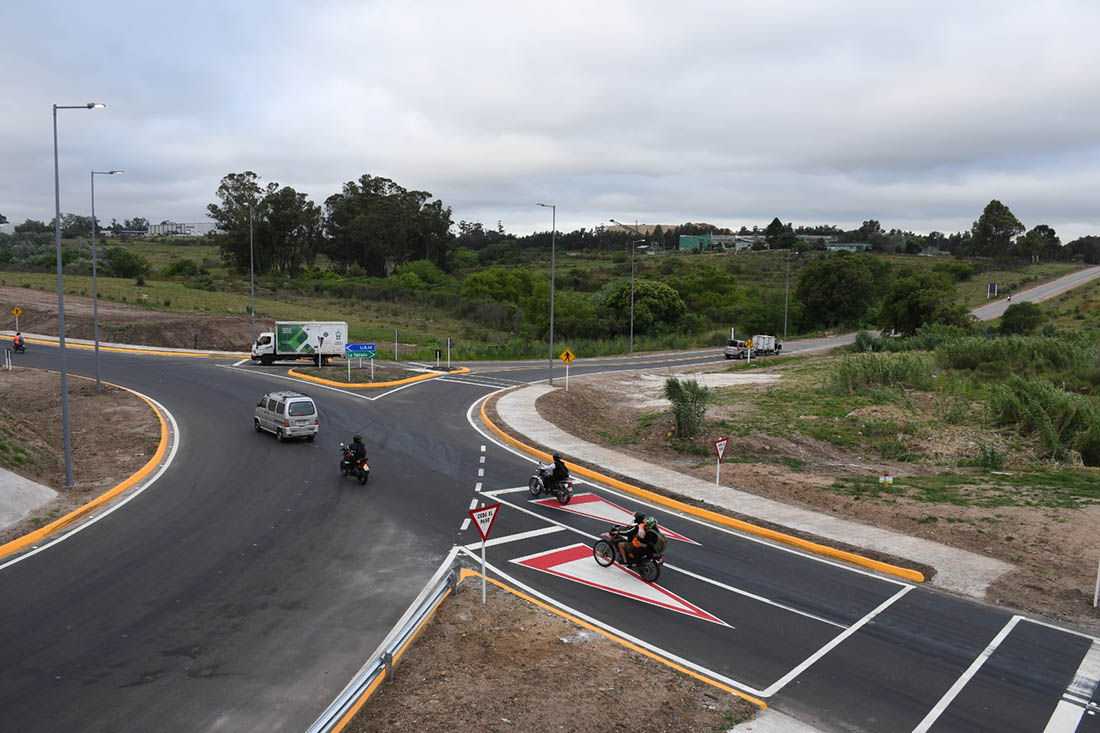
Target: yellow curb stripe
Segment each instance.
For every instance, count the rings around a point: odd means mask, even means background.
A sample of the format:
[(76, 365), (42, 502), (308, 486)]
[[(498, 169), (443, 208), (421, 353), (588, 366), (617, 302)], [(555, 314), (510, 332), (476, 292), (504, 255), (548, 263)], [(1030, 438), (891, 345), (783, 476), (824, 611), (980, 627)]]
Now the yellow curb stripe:
[[(235, 353), (231, 352), (213, 353), (178, 352), (136, 348), (137, 347), (123, 347), (105, 346), (101, 344), (99, 350), (104, 351), (150, 355), (192, 357), (203, 358), (247, 358), (251, 355), (247, 353)], [(66, 340), (66, 348), (73, 348), (91, 350), (96, 349), (94, 344), (71, 343)], [(59, 342), (27, 338), (27, 342), (59, 347)]]
[[(705, 676), (671, 661), (607, 631), (517, 590), (498, 580), (486, 577), (489, 582), (523, 599), (587, 629), (601, 634), (610, 640), (625, 646), (634, 651), (649, 657), (678, 671), (743, 699), (763, 709), (768, 707), (764, 701), (713, 680)], [(482, 577), (481, 573), (464, 567), (460, 572), (459, 584), (469, 577)]]
[(343, 383), (297, 372), (293, 368), (287, 371), (289, 376), (325, 385), (348, 388), (377, 388), (403, 385), (440, 377), (449, 374), (463, 374), (471, 372), (469, 368), (462, 367), (446, 373), (438, 373), (424, 374), (396, 381), (360, 383)]
[[(334, 733), (340, 733), (349, 722), (354, 718), (385, 678), (385, 674), (381, 674), (373, 681), (336, 725), (333, 729)], [(393, 662), (395, 667), (399, 659), (419, 634), (428, 621), (433, 618), (440, 605), (453, 591), (448, 589), (432, 608), (410, 637), (394, 655)]]
[[(145, 396), (125, 387), (107, 382), (102, 382), (136, 395), (149, 404), (160, 423), (161, 428), (159, 445), (154, 455), (142, 468), (118, 485), (79, 508), (47, 525), (0, 546), (0, 558), (6, 557), (27, 547), (62, 529), (66, 528), (116, 497), (150, 474), (157, 466), (165, 453), (168, 440), (167, 424), (159, 409)], [(68, 375), (75, 378), (93, 381), (89, 378), (76, 375)]]
[[(711, 511), (695, 507), (661, 495), (611, 478), (574, 463), (573, 470), (580, 475), (596, 480), (657, 504), (701, 518), (718, 524), (817, 554), (846, 562), (915, 582), (925, 582), (925, 577), (921, 572), (883, 562), (765, 528)], [(489, 419), (485, 409), (487, 398), (481, 402), (480, 417), (494, 434), (511, 445), (546, 462), (553, 460), (551, 455), (522, 443), (504, 432)]]

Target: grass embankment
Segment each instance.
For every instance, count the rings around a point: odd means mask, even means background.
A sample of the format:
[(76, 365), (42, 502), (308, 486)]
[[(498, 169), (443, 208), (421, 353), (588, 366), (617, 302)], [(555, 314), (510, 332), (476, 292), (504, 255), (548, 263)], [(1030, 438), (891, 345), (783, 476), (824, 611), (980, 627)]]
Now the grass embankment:
[[(853, 496), (886, 498), (903, 496), (917, 501), (983, 507), (1014, 506), (1073, 507), (1100, 502), (1100, 343), (1072, 335), (998, 338), (946, 337), (932, 350), (916, 350), (936, 338), (892, 340), (895, 349), (908, 344), (914, 349), (897, 353), (861, 353), (765, 360), (735, 367), (730, 370), (781, 369), (783, 380), (765, 389), (741, 387), (714, 389), (714, 401), (723, 415), (704, 432), (744, 437), (753, 432), (798, 443), (810, 439), (868, 461), (881, 461), (884, 466), (906, 463), (925, 469), (883, 485), (874, 474), (840, 478), (830, 490)], [(742, 454), (737, 460), (747, 462), (775, 462), (797, 471), (806, 464), (796, 457), (765, 452), (761, 455)], [(708, 455), (709, 441), (679, 446), (685, 452)]]

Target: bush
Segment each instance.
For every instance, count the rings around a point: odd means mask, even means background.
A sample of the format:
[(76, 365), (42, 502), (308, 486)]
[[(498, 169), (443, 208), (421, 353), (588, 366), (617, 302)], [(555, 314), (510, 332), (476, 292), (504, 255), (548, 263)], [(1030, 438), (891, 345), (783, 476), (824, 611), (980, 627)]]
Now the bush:
[(994, 385), (987, 403), (987, 408), (994, 424), (1014, 427), (1021, 436), (1037, 436), (1045, 456), (1059, 461), (1079, 457), (1086, 466), (1100, 466), (1100, 410), (1090, 398), (1057, 388), (1046, 379), (1026, 379), (1013, 374), (1005, 383)]
[(1038, 304), (1030, 302), (1020, 302), (1008, 306), (1001, 318), (1000, 329), (1002, 334), (1011, 335), (1015, 334), (1024, 335), (1032, 333), (1046, 320), (1046, 315)]
[(140, 277), (150, 273), (151, 267), (146, 259), (121, 247), (112, 247), (107, 249), (104, 258), (114, 275), (121, 278)]
[(198, 265), (191, 259), (185, 258), (172, 263), (161, 270), (159, 274), (163, 277), (193, 277), (199, 274), (201, 271)]
[(695, 379), (681, 381), (675, 377), (669, 377), (666, 381), (663, 392), (664, 396), (671, 402), (678, 436), (684, 439), (694, 437), (700, 429), (710, 395), (709, 388), (699, 385)]
[(914, 389), (931, 389), (933, 385), (932, 371), (926, 359), (914, 354), (889, 355), (881, 354), (860, 354), (852, 356), (847, 356), (832, 369), (831, 380), (833, 390), (841, 394), (850, 394), (863, 393), (873, 388), (902, 386)]

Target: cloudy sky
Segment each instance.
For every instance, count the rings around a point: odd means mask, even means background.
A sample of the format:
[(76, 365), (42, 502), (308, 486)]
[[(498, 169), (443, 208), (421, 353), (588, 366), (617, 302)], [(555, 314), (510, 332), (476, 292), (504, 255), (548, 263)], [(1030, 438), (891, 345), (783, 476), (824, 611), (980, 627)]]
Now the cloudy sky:
[(739, 0), (735, 2), (519, 2), (196, 0), (187, 2), (2, 0), (0, 21), (0, 212), (13, 221), (53, 218), (51, 106), (103, 101), (107, 109), (58, 111), (62, 211), (89, 214), (89, 170), (126, 169), (126, 175), (96, 179), (98, 217), (202, 222), (222, 175), (246, 170), (306, 193), (318, 203), (364, 173), (389, 178), (408, 189), (426, 190), (453, 208), (453, 217), (523, 234), (550, 228), (549, 212), (535, 202), (556, 203), (558, 229), (599, 226), (613, 217), (625, 222), (764, 226), (774, 217), (797, 224), (829, 223), (851, 228), (872, 217), (888, 228), (951, 232), (968, 228), (991, 198), (1006, 203), (1027, 227), (1051, 224), (1065, 241), (1100, 230), (1100, 4), (1094, 0), (924, 2)]

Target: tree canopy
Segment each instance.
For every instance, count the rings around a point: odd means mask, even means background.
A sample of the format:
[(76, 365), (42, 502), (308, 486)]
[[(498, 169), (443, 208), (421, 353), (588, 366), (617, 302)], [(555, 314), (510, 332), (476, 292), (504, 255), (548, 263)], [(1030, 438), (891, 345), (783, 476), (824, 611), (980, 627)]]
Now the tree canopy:
[(804, 317), (810, 321), (806, 325), (812, 328), (818, 326), (831, 327), (843, 324), (856, 324), (883, 291), (889, 267), (872, 257), (862, 255), (841, 255), (823, 259), (815, 259), (801, 271), (795, 293), (804, 306)]
[(966, 307), (960, 303), (951, 277), (943, 273), (924, 270), (907, 269), (899, 273), (883, 299), (880, 316), (880, 326), (884, 332), (895, 332), (907, 336), (914, 335), (920, 327), (926, 324), (941, 324), (965, 327), (970, 324), (972, 317)]
[(997, 258), (1009, 255), (1016, 237), (1026, 229), (1006, 205), (995, 199), (988, 203), (982, 214), (972, 227), (972, 245), (974, 254)]

